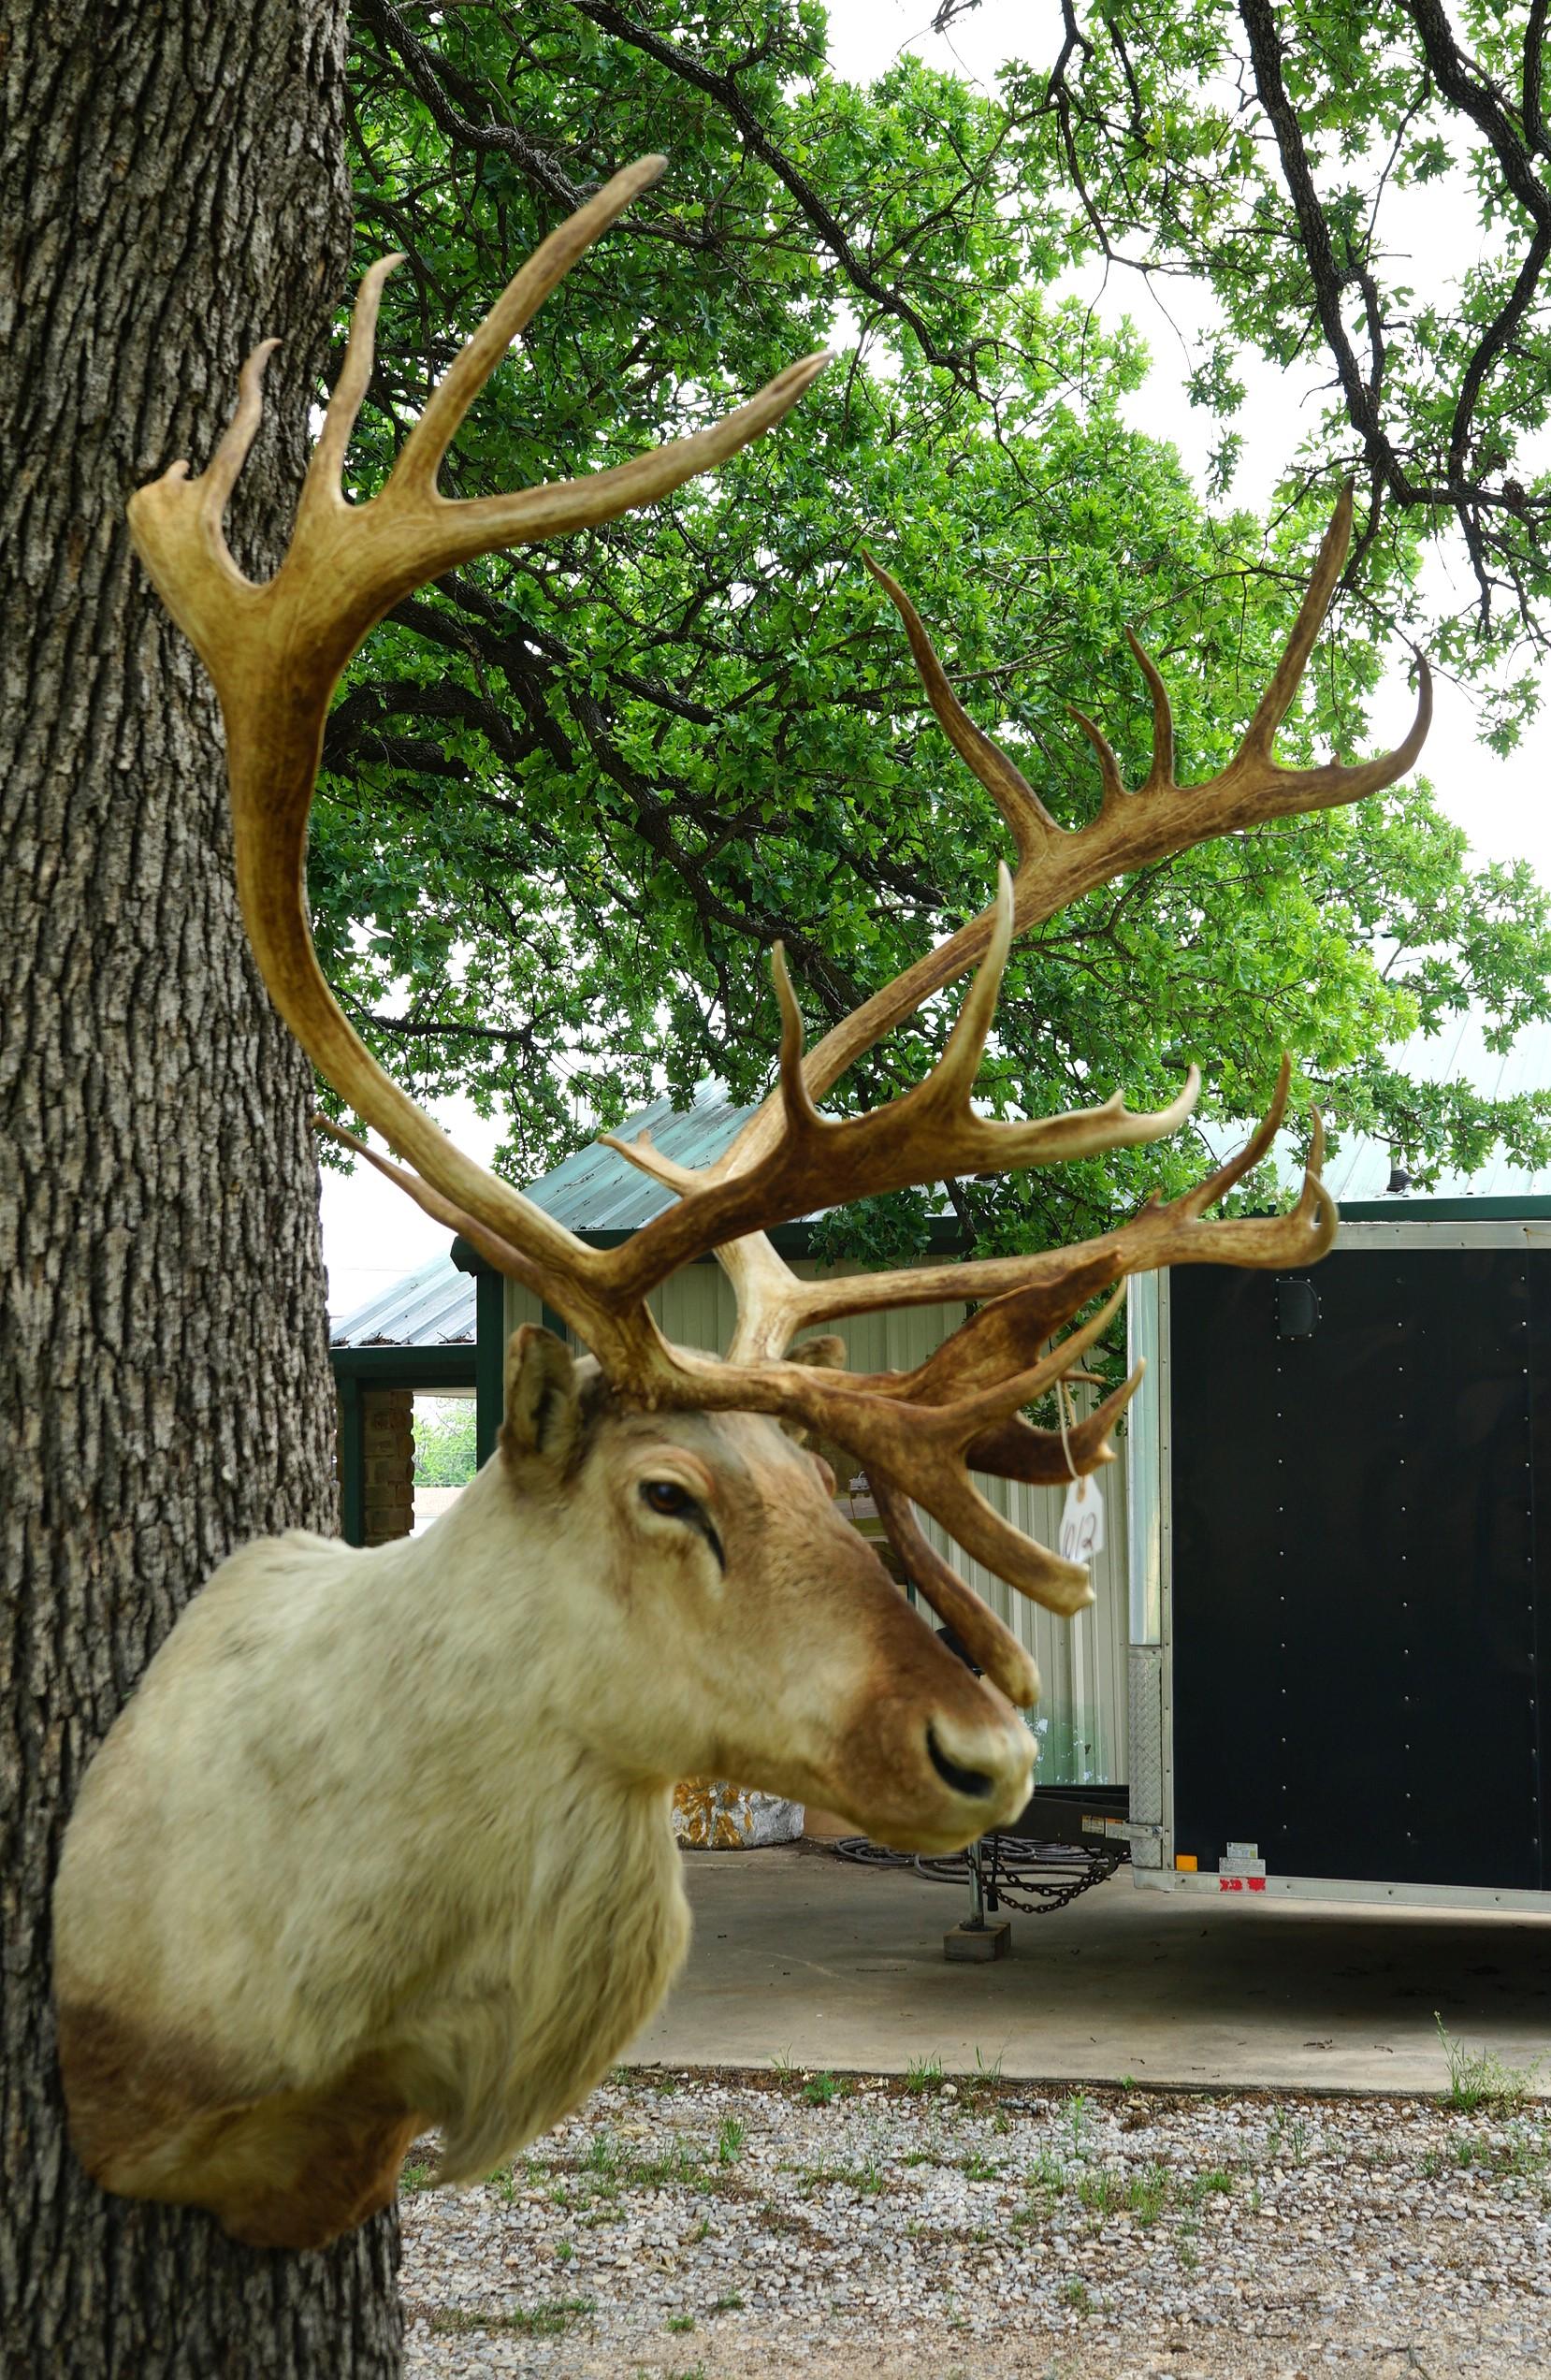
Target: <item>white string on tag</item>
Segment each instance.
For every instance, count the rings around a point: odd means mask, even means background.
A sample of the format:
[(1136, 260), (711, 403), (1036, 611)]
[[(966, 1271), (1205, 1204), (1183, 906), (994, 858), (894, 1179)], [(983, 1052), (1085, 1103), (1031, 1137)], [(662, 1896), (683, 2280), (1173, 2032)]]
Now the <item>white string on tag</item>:
[(1070, 1452), (1067, 1431), (1067, 1401), (1068, 1392), (1065, 1381), (1063, 1377), (1057, 1381), (1058, 1412), (1064, 1454), (1071, 1481), (1075, 1483), (1079, 1476)]

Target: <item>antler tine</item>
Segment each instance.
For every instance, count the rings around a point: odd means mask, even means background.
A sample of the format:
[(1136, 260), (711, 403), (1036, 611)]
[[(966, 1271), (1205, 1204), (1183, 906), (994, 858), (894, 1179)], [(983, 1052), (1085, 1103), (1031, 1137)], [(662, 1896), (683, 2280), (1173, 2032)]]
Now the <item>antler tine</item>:
[(654, 152), (616, 173), (599, 193), (557, 227), (512, 280), (432, 391), (399, 457), (392, 477), (406, 496), (425, 497), (432, 491), (442, 458), (470, 406), (515, 337), (584, 254), (665, 172), (667, 157)]
[(1100, 816), (1130, 798), (1117, 757), (1107, 738), (1094, 720), (1075, 705), (1068, 705), (1068, 715), (1089, 739), (1098, 760), (1101, 777), (1101, 802)]
[(312, 1118), (312, 1127), (366, 1162), (444, 1228), (469, 1241), (496, 1271), (517, 1281), (544, 1302), (558, 1305), (576, 1325), (605, 1371), (619, 1384), (660, 1393), (665, 1384), (678, 1377), (674, 1357), (648, 1311), (633, 1309), (622, 1313), (557, 1277), (549, 1266), (489, 1227), (480, 1217), (458, 1206), (412, 1168), (401, 1166), (325, 1114), (316, 1111)]
[[(729, 1362), (750, 1363), (784, 1355), (802, 1325), (798, 1310), (803, 1287), (764, 1233), (755, 1231), (719, 1244), (714, 1253), (734, 1289), (737, 1321), (728, 1351)], [(663, 1154), (645, 1130), (629, 1142), (613, 1134), (600, 1135), (600, 1140), (654, 1179), (687, 1196), (700, 1185), (702, 1174)]]
[(366, 1162), (400, 1190), (428, 1215), (449, 1231), (466, 1238), (495, 1268), (540, 1295), (544, 1287), (544, 1274), (528, 1257), (409, 1168), (399, 1164), (319, 1110), (311, 1119), (314, 1130)]
[(1264, 1117), (1240, 1150), (1174, 1203), (1176, 1211), (1196, 1217), (1202, 1215), (1258, 1166), (1269, 1153), (1285, 1116), (1291, 1083), (1291, 1058), (1285, 1052), (1280, 1061), (1276, 1089)]
[(990, 793), (1011, 832), (1019, 859), (1037, 855), (1048, 840), (1063, 831), (1016, 766), (976, 725), (956, 696), (913, 603), (891, 575), (864, 549), (861, 558), (872, 576), (891, 599), (905, 627), (919, 675), (941, 726), (957, 751)]
[(1315, 565), (1286, 645), (1240, 743), (1239, 755), (1268, 760), (1274, 735), (1295, 694), (1340, 576), (1350, 541), (1354, 501), (1353, 486), (1347, 481), (1341, 489), (1334, 513), (1322, 540)]
[(1003, 1380), (1022, 1367), (1029, 1348), (1045, 1346), (1094, 1296), (1109, 1287), (1118, 1275), (1108, 1242), (1101, 1240), (1057, 1251), (1059, 1261), (1047, 1267), (1035, 1261), (1035, 1275), (979, 1306), (914, 1371), (900, 1374), (897, 1393), (911, 1402), (936, 1405), (961, 1398), (977, 1388)]
[[(261, 342), (247, 356), (239, 370), (238, 402), (210, 464), (195, 484), (201, 491), (200, 511), (224, 546), (222, 526), (227, 502), (243, 468), (263, 416), (262, 385), (269, 357), (282, 342), (273, 337)], [(171, 473), (185, 481), (189, 467), (186, 460), (171, 465)]]
[[(920, 1594), (956, 1633), (969, 1656), (1014, 1703), (1031, 1707), (1040, 1693), (1037, 1669), (1027, 1650), (923, 1535), (908, 1497), (880, 1473), (867, 1474), (883, 1524)], [(1107, 1435), (1143, 1376), (1141, 1366), (1090, 1415), (1063, 1433), (1038, 1431), (1016, 1416), (970, 1443), (964, 1453), (967, 1468), (1036, 1484), (1056, 1485), (1069, 1475), (1082, 1476), (1115, 1458)]]
[(1159, 1245), (1148, 1259), (1150, 1264), (1214, 1261), (1261, 1269), (1317, 1261), (1333, 1244), (1339, 1222), (1338, 1209), (1320, 1178), (1326, 1142), (1323, 1121), (1317, 1110), (1312, 1111), (1312, 1141), (1299, 1196), (1292, 1209), (1264, 1217), (1237, 1217), (1210, 1224), (1203, 1220), (1194, 1194), (1138, 1219), (1129, 1228), (1145, 1239), (1143, 1226), (1151, 1221), (1158, 1227)]
[(973, 1439), (964, 1451), (968, 1467), (1003, 1478), (1036, 1485), (1060, 1485), (1072, 1475), (1086, 1476), (1117, 1458), (1109, 1435), (1137, 1391), (1146, 1371), (1141, 1362), (1094, 1411), (1062, 1431), (1041, 1430), (1017, 1415)]
[(992, 1380), (951, 1400), (935, 1401), (926, 1409), (942, 1417), (930, 1434), (960, 1451), (983, 1432), (1039, 1397), (1067, 1376), (1074, 1363), (1105, 1333), (1124, 1301), (1127, 1283), (1123, 1279), (1096, 1313), (1069, 1331), (1066, 1337), (1022, 1370)]
[(1027, 1650), (931, 1545), (918, 1524), (909, 1497), (885, 1476), (868, 1473), (868, 1482), (881, 1519), (915, 1586), (942, 1620), (953, 1629), (969, 1656), (1014, 1704), (1028, 1708), (1037, 1701), (1040, 1690), (1038, 1670)]
[(1166, 683), (1152, 658), (1128, 624), (1125, 630), (1127, 641), (1147, 682), (1152, 704), (1152, 748), (1149, 773), (1139, 791), (1145, 796), (1173, 784), (1174, 741), (1172, 706)]
[[(1004, 863), (998, 863), (997, 892), (991, 910), (992, 932), (982, 962), (975, 971), (939, 1061), (923, 1081), (889, 1106), (896, 1120), (911, 1108), (918, 1132), (928, 1115), (946, 1124), (961, 1110), (965, 1110), (996, 1008), (1011, 942), (1013, 900), (1010, 877)], [(824, 1124), (805, 1083), (803, 1067), (804, 1027), (780, 942), (773, 950), (773, 977), (782, 1021), (778, 1081), (789, 1126), (803, 1130), (822, 1130)], [(944, 1148), (942, 1171), (967, 1170), (952, 1162)]]
[[(962, 1463), (942, 1466), (940, 1474), (922, 1481), (912, 1463), (910, 1491), (965, 1553), (1028, 1599), (1062, 1617), (1071, 1617), (1096, 1600), (1088, 1566), (1071, 1562), (1028, 1537), (987, 1502)], [(876, 1489), (880, 1474), (876, 1465), (867, 1468)]]
[(324, 425), (310, 462), (298, 508), (298, 524), (309, 512), (340, 495), (348, 444), (370, 380), (382, 293), (387, 278), (404, 259), (404, 252), (394, 252), (374, 262), (364, 274), (354, 306), (344, 358), (326, 408)]

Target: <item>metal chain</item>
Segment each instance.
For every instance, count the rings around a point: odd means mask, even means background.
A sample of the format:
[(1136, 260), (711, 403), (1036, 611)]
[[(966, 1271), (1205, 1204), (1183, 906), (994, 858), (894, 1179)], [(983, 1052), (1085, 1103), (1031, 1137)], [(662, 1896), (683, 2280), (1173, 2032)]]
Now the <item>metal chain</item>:
[(1128, 1856), (1128, 1846), (1111, 1842), (1101, 1848), (1081, 1844), (1057, 1844), (994, 1833), (963, 1851), (939, 1857), (891, 1851), (861, 1836), (841, 1838), (828, 1846), (836, 1856), (865, 1866), (912, 1867), (927, 1880), (961, 1886), (973, 1881), (975, 1863), (978, 1861), (987, 1908), (993, 1909), (1002, 1903), (1022, 1914), (1051, 1915), (1096, 1884), (1107, 1879)]

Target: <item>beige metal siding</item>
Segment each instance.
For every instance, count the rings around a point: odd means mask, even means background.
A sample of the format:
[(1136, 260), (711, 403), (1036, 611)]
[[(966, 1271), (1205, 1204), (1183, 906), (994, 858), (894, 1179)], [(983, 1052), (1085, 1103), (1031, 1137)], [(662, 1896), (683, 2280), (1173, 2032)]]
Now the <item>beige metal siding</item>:
[[(922, 1515), (925, 1532), (1031, 1651), (1039, 1668), (1043, 1692), (1033, 1720), (1040, 1742), (1038, 1779), (1042, 1784), (1125, 1780), (1128, 1653), (1123, 1463), (1115, 1462), (1099, 1476), (1106, 1511), (1105, 1547), (1094, 1563), (1095, 1604), (1069, 1622), (1049, 1613), (958, 1552), (938, 1524)], [(958, 1301), (848, 1318), (840, 1327), (852, 1368), (863, 1371), (913, 1369), (964, 1320), (967, 1308)], [(651, 1310), (668, 1340), (689, 1346), (718, 1350), (727, 1344), (736, 1316), (732, 1292), (718, 1266), (697, 1264), (685, 1269), (651, 1296)], [(1049, 1546), (1057, 1543), (1064, 1492), (976, 1475), (976, 1484), (988, 1502), (1027, 1534)], [(507, 1283), (507, 1328), (541, 1318), (538, 1300), (515, 1284)], [(805, 1275), (815, 1269), (805, 1261), (794, 1269)]]

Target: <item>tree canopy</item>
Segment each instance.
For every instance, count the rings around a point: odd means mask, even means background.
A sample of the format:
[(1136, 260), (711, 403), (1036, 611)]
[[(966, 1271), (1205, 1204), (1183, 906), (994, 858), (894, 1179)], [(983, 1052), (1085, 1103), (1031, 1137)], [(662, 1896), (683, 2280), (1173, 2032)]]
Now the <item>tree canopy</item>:
[[(1538, 709), (1551, 604), (1551, 486), (1543, 437), (1551, 396), (1551, 142), (1544, 105), (1546, 9), (1536, 0), (1393, 0), (1355, 9), (1316, 0), (1175, 0), (1161, 7), (1123, 0), (1079, 7), (1065, 0), (1053, 59), (1010, 68), (1005, 85), (1009, 152), (1030, 172), (1063, 171), (1089, 252), (1161, 285), (1190, 276), (1210, 288), (1220, 321), (1196, 366), (1191, 394), (1220, 418), (1219, 479), (1232, 482), (1246, 352), (1290, 370), (1318, 366), (1329, 399), (1289, 464), (1280, 496), (1294, 508), (1346, 472), (1361, 486), (1365, 514), (1346, 576), (1384, 618), (1423, 634), (1436, 660), (1477, 683), (1491, 737), (1504, 748)], [(1421, 567), (1430, 548), (1462, 563), (1457, 582)], [(965, 13), (978, 0), (943, 0), (939, 23)]]
[[(916, 598), (963, 697), (1066, 823), (1092, 812), (1097, 776), (1067, 705), (1095, 716), (1137, 781), (1146, 771), (1149, 708), (1123, 633), (1132, 623), (1174, 692), (1181, 778), (1223, 764), (1270, 673), (1350, 455), (1331, 432), (1270, 525), (1197, 496), (1173, 451), (1125, 422), (1149, 358), (1132, 326), (1072, 295), (1070, 272), (1094, 242), (1148, 226), (1182, 256), (1182, 221), (1208, 224), (1190, 269), (1209, 269), (1266, 161), (1246, 133), (1219, 213), (1190, 199), (1171, 148), (1209, 138), (1164, 102), (1145, 181), (1098, 77), (1126, 74), (1129, 9), (1066, 15), (1072, 43), (1055, 76), (1019, 68), (994, 96), (904, 56), (865, 91), (829, 72), (821, 9), (777, 0), (700, 13), (564, 0), (448, 11), (358, 0), (350, 98), (360, 262), (399, 248), (354, 467), (370, 491), (433, 377), (531, 245), (617, 164), (655, 149), (670, 156), (664, 181), (544, 307), (456, 445), (443, 484), (470, 495), (607, 465), (696, 423), (825, 341), (837, 360), (784, 427), (711, 481), (586, 536), (471, 564), (397, 609), (356, 660), (329, 724), (311, 876), (321, 956), (366, 1039), (421, 1098), (461, 1089), (511, 1124), (500, 1162), (523, 1180), (658, 1092), (718, 1073), (742, 1098), (767, 1088), (777, 1038), (766, 954), (780, 937), (815, 1032), (985, 902), (1002, 828), (927, 713), (897, 620), (861, 565), (872, 549)], [(1462, 836), (1416, 781), (1359, 806), (1203, 847), (1090, 896), (1016, 951), (985, 1084), (1009, 1110), (1040, 1112), (1126, 1084), (1135, 1104), (1168, 1096), (1190, 1057), (1207, 1067), (1210, 1112), (1241, 1119), (1264, 1103), (1284, 1046), (1338, 1125), (1382, 1133), (1419, 1169), (1476, 1159), (1497, 1139), (1536, 1162), (1551, 1152), (1545, 1106), (1405, 1081), (1384, 1050), (1475, 999), (1511, 1033), (1547, 1007), (1551, 930), (1528, 868), (1471, 866)], [(1405, 724), (1367, 715), (1424, 516), (1387, 497), (1282, 739), (1289, 758), (1348, 755)], [(993, 1242), (1076, 1237), (1140, 1186), (1199, 1169), (1189, 1142), (1007, 1183), (952, 1186), (965, 1225)], [(956, 1005), (950, 995), (839, 1085), (840, 1103), (869, 1104), (927, 1064)], [(1157, 92), (1184, 89), (1192, 23), (1223, 16), (1179, 4), (1147, 20)], [(848, 1223), (850, 1247), (900, 1249), (926, 1205), (905, 1197)], [(1294, 264), (1282, 280), (1235, 328), (1249, 338), (1289, 309)], [(1202, 392), (1230, 409), (1227, 362)]]

